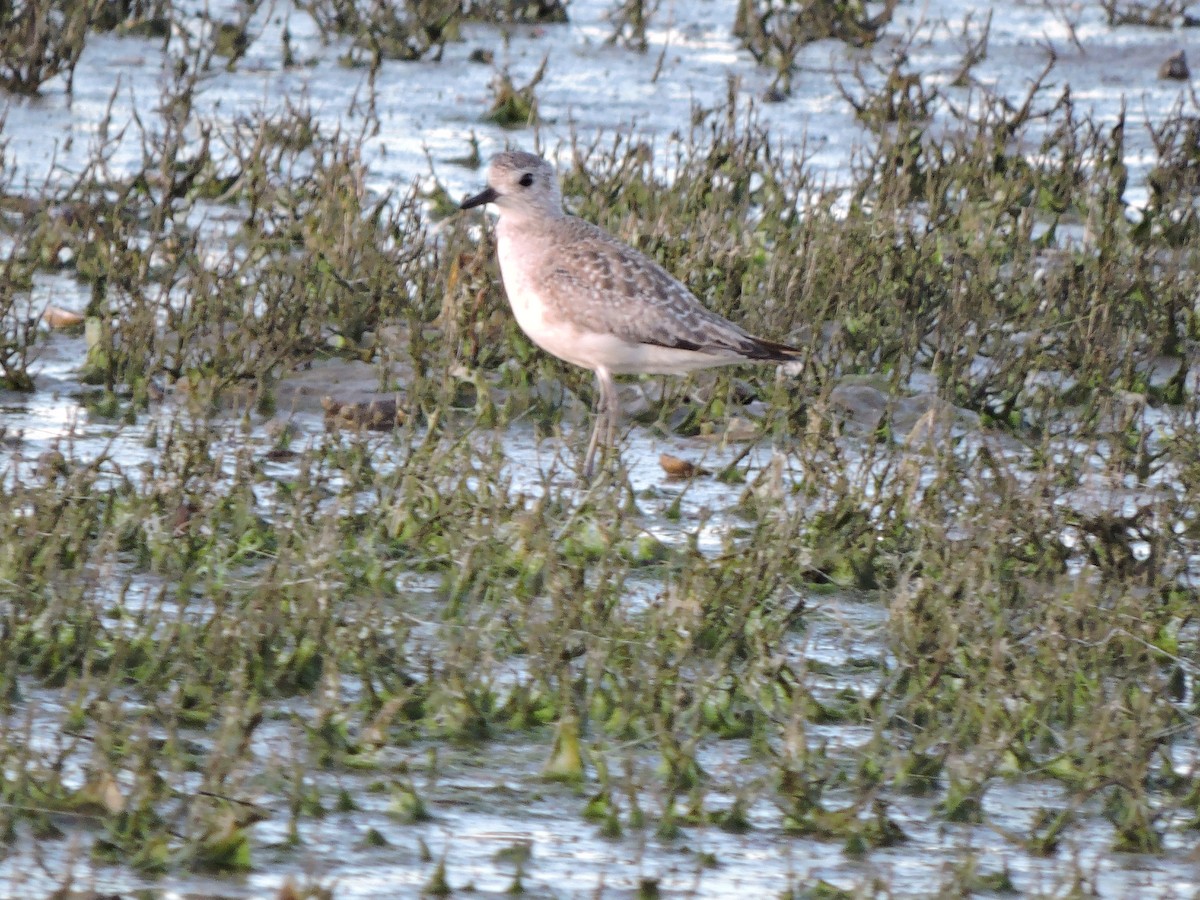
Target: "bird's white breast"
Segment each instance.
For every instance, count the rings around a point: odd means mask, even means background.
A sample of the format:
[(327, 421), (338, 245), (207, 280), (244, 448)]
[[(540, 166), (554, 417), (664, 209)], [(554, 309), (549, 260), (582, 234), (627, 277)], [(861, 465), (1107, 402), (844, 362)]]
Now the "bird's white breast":
[(527, 235), (521, 236), (519, 226), (507, 223), (503, 215), (497, 227), (497, 252), (504, 288), (515, 318), (525, 334), (542, 349), (568, 362), (593, 369), (596, 364), (584, 350), (587, 336), (571, 323), (568, 310), (560, 308), (559, 298), (551, 294), (539, 280), (538, 275), (543, 269), (545, 248)]

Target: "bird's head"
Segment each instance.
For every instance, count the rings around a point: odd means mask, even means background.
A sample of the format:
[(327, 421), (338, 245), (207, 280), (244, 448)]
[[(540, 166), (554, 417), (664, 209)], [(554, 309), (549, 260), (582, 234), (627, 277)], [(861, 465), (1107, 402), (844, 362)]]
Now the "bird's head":
[(554, 217), (562, 215), (562, 198), (557, 176), (552, 165), (538, 155), (520, 151), (505, 151), (492, 158), (487, 177), (488, 188), (464, 201), (460, 208), (464, 210), (490, 203), (495, 204), (502, 214), (548, 216)]

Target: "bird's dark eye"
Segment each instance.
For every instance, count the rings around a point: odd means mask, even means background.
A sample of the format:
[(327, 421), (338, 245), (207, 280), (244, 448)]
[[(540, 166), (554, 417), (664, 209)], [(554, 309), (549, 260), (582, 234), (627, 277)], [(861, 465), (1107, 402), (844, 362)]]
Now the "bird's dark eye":
[(524, 187), (530, 187), (535, 179), (531, 173), (524, 173), (519, 180), (519, 184)]

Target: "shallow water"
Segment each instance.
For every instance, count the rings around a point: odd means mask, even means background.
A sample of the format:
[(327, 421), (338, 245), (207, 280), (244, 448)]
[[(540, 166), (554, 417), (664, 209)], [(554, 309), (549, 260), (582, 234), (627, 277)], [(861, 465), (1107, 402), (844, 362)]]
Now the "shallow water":
[[(730, 32), (732, 2), (663, 2), (648, 30), (649, 49), (643, 54), (604, 44), (612, 29), (605, 16), (613, 4), (600, 0), (572, 0), (570, 25), (515, 28), (506, 46), (493, 28), (469, 26), (462, 43), (448, 44), (441, 62), (384, 63), (375, 108), (380, 131), (366, 142), (371, 186), (382, 192), (430, 174), (430, 164), (456, 197), (478, 188), (482, 175), (444, 162), (467, 152), (469, 135), (477, 134), (484, 157), (507, 145), (557, 147), (572, 133), (607, 144), (616, 133), (654, 140), (659, 170), (670, 171), (669, 135), (687, 132), (694, 107), (721, 107), (734, 78), (738, 95), (747, 100), (761, 97), (773, 78), (744, 52)], [(781, 147), (805, 154), (814, 173), (836, 180), (858, 151), (872, 142), (838, 91), (838, 79), (853, 93), (852, 71), (859, 64), (868, 83), (883, 80), (868, 64), (887, 65), (899, 47), (895, 36), (916, 31), (918, 38), (906, 52), (912, 68), (961, 106), (979, 101), (984, 87), (1014, 102), (1021, 100), (1053, 49), (1057, 60), (1046, 105), (1068, 84), (1078, 108), (1109, 124), (1127, 107), (1130, 120), (1127, 151), (1131, 185), (1125, 199), (1135, 208), (1147, 198), (1142, 182), (1153, 148), (1142, 122), (1157, 123), (1177, 104), (1189, 102), (1185, 84), (1156, 78), (1159, 63), (1190, 40), (1190, 32), (1127, 26), (1107, 28), (1101, 4), (1063, 4), (1058, 10), (1019, 2), (979, 5), (965, 33), (977, 37), (990, 13), (989, 53), (972, 71), (975, 84), (949, 85), (965, 50), (963, 6), (944, 0), (899, 6), (895, 21), (872, 51), (856, 50), (834, 41), (820, 41), (801, 50), (792, 96), (782, 103), (760, 103), (757, 114)], [(107, 109), (113, 109), (113, 134), (137, 112), (149, 133), (162, 129), (153, 112), (165, 66), (159, 42), (98, 34), (90, 39), (75, 76), (75, 94), (70, 104), (51, 85), (43, 98), (9, 100), (5, 120), (8, 154), (31, 187), (79, 172)], [(257, 37), (235, 72), (209, 71), (197, 101), (204, 119), (219, 123), (249, 122), (255, 115), (272, 115), (289, 103), (308, 107), (327, 130), (363, 128), (366, 71), (337, 64), (346, 44), (324, 44), (310, 17), (283, 6), (268, 6), (255, 17), (249, 32)], [(548, 75), (537, 91), (542, 120), (535, 132), (509, 131), (479, 121), (490, 104), (493, 67), (467, 61), (472, 49), (490, 48), (520, 86), (548, 56)], [(108, 164), (117, 175), (140, 163), (140, 136), (134, 126), (117, 144)], [(214, 19), (233, 19), (233, 5), (197, 4), (197, 28), (206, 9)], [(298, 67), (281, 69), (280, 48), (284, 28), (289, 31)], [(1080, 48), (1072, 42), (1066, 20), (1073, 21)]]
[[(1031, 830), (1040, 811), (1068, 805), (1067, 790), (1050, 780), (993, 784), (983, 797), (987, 825), (949, 823), (935, 813), (933, 799), (900, 797), (887, 810), (908, 838), (898, 846), (874, 850), (862, 861), (843, 853), (840, 843), (787, 835), (779, 830), (778, 813), (768, 798), (756, 799), (746, 811), (752, 830), (734, 835), (716, 827), (686, 828), (681, 837), (665, 841), (649, 830), (627, 829), (619, 840), (600, 836), (599, 827), (579, 818), (580, 790), (540, 779), (546, 746), (526, 740), (498, 739), (479, 749), (454, 749), (443, 742), (384, 749), (377, 771), (311, 771), (307, 777), (325, 798), (345, 788), (360, 808), (300, 819), (299, 850), (288, 845), (283, 802), (264, 781), (255, 802), (276, 814), (255, 826), (255, 870), (244, 875), (149, 876), (87, 862), (88, 829), (67, 814), (56, 818), (66, 837), (50, 843), (22, 832), (0, 864), (0, 892), (11, 898), (44, 896), (61, 885), (65, 865), (76, 873), (75, 888), (101, 893), (149, 890), (154, 897), (270, 897), (286, 878), (318, 880), (343, 898), (417, 895), (441, 860), (452, 888), (485, 895), (504, 894), (513, 883), (512, 848), (528, 848), (531, 855), (522, 865), (522, 885), (531, 897), (591, 896), (635, 897), (644, 879), (656, 882), (665, 896), (725, 897), (740, 893), (763, 897), (814, 886), (819, 879), (869, 897), (876, 877), (889, 886), (889, 896), (920, 897), (933, 894), (951, 867), (969, 865), (985, 876), (1006, 871), (1021, 893), (1058, 895), (1071, 886), (1061, 861), (1071, 859), (1099, 897), (1191, 897), (1197, 887), (1192, 838), (1170, 830), (1164, 856), (1111, 853), (1112, 829), (1099, 821), (1067, 837), (1054, 857), (1041, 857), (1022, 851), (1016, 841)], [(832, 673), (822, 680), (829, 691), (855, 685), (869, 691), (873, 677), (847, 674), (846, 662), (883, 653), (878, 637), (887, 617), (878, 603), (850, 596), (830, 596), (816, 600), (805, 635), (794, 643), (790, 653), (828, 666)], [(746, 740), (711, 743), (697, 759), (718, 783), (751, 785), (763, 772)], [(406, 824), (388, 813), (390, 795), (369, 789), (400, 765), (428, 803), (431, 821)], [(254, 752), (262, 761), (294, 759), (305, 737), (282, 715), (290, 706), (282, 702), (255, 735)], [(870, 738), (870, 728), (842, 725), (812, 726), (810, 737), (836, 757)], [(47, 732), (57, 732), (60, 713), (51, 695), (32, 687), (28, 699)], [(720, 810), (734, 798), (709, 793), (706, 806)], [(366, 841), (372, 829), (387, 842), (380, 847)], [(191, 777), (184, 775), (176, 787), (186, 791)]]

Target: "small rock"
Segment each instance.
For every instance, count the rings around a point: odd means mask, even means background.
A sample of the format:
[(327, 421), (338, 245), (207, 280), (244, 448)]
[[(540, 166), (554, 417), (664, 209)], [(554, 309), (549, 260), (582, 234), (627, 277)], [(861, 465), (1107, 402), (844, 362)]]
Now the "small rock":
[(727, 423), (723, 436), (725, 442), (741, 442), (758, 440), (762, 435), (760, 427), (750, 420), (734, 415)]
[(831, 406), (841, 413), (847, 422), (868, 430), (873, 430), (879, 426), (888, 404), (888, 396), (880, 389), (870, 384), (859, 381), (848, 380), (836, 386), (831, 392), (829, 399)]
[(941, 446), (949, 435), (949, 418), (943, 409), (936, 407), (931, 407), (918, 418), (904, 436), (903, 443), (911, 449), (922, 449), (935, 450)]
[(898, 399), (892, 413), (891, 424), (897, 436), (908, 434), (920, 426), (924, 428), (935, 422), (950, 423), (954, 416), (954, 407), (930, 391)]
[(40, 454), (35, 463), (35, 472), (40, 476), (48, 479), (69, 474), (70, 470), (64, 455), (58, 449), (51, 449)]
[(395, 398), (381, 398), (365, 401), (344, 403), (325, 396), (322, 401), (327, 427), (359, 427), (371, 430), (386, 431), (403, 425), (408, 417)]
[(198, 505), (189, 500), (184, 500), (175, 511), (172, 520), (172, 536), (177, 538), (186, 536), (190, 530), (193, 519), (200, 510)]
[(1180, 50), (1163, 62), (1158, 71), (1158, 79), (1187, 80), (1191, 77), (1184, 50)]
[(683, 403), (673, 411), (667, 418), (667, 425), (673, 432), (686, 435), (694, 434), (699, 430), (694, 421), (699, 412), (698, 406), (690, 403)]

